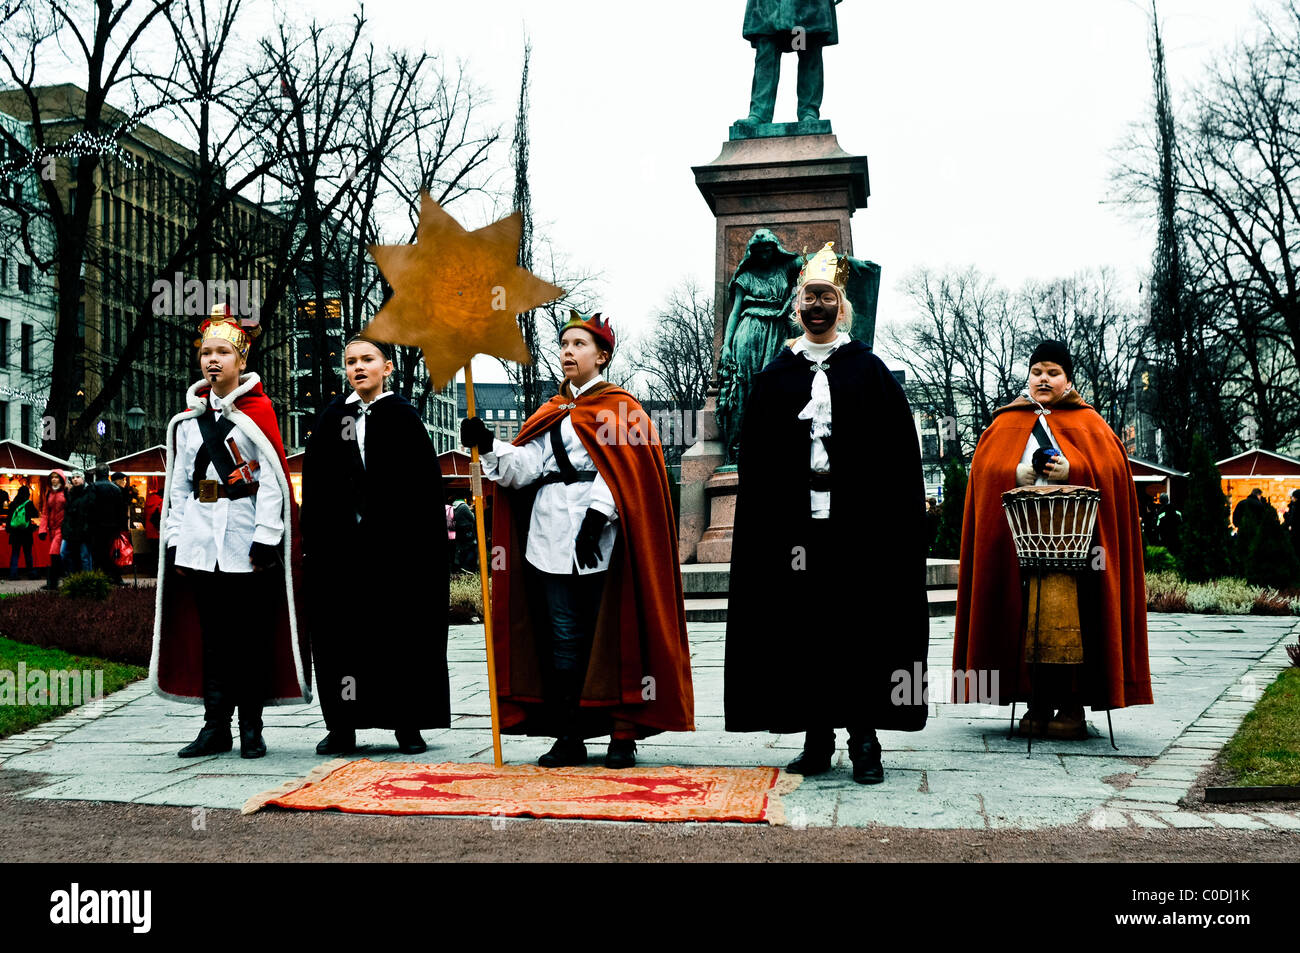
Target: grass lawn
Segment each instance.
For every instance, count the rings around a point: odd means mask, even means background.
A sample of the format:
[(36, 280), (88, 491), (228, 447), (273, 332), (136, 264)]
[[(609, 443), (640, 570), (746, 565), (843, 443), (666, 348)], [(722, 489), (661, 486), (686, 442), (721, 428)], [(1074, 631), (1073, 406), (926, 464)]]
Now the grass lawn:
[[(38, 647), (0, 637), (0, 739), (25, 730), (72, 710), (75, 705), (17, 704), (17, 677), (20, 663), (24, 663), (26, 673), (60, 671), (78, 672), (84, 670), (103, 671), (103, 691), (106, 696), (147, 675), (147, 668), (111, 662), (92, 657), (73, 655), (58, 649)], [(26, 689), (30, 691), (35, 687), (29, 676)]]
[(1233, 786), (1300, 785), (1300, 668), (1294, 666), (1282, 671), (1276, 681), (1268, 687), (1252, 712), (1247, 715), (1234, 737), (1224, 749), (1223, 765), (1234, 775)]

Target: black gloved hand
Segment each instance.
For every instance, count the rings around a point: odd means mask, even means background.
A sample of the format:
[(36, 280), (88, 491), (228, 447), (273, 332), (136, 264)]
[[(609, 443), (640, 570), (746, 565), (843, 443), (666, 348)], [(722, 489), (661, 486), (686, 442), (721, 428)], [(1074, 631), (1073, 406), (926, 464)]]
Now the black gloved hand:
[(166, 573), (175, 569), (177, 548), (174, 546), (167, 546), (164, 557), (163, 572)]
[(585, 515), (575, 542), (575, 554), (580, 568), (593, 568), (600, 563), (600, 537), (608, 520), (606, 515), (590, 507)]
[(473, 416), (462, 421), (460, 431), (461, 445), (465, 447), (477, 447), (480, 453), (485, 454), (492, 451), (494, 434), (479, 417)]
[(258, 542), (252, 542), (248, 556), (256, 571), (273, 568), (281, 564), (280, 547)]

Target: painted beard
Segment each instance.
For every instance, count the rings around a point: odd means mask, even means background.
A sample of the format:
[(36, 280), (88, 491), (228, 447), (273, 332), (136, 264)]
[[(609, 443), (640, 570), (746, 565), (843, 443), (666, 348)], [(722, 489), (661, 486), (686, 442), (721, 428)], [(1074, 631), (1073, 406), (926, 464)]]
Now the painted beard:
[(838, 316), (838, 307), (833, 311), (827, 308), (819, 302), (809, 307), (800, 309), (800, 317), (806, 329), (812, 333), (819, 334), (824, 332), (833, 326)]

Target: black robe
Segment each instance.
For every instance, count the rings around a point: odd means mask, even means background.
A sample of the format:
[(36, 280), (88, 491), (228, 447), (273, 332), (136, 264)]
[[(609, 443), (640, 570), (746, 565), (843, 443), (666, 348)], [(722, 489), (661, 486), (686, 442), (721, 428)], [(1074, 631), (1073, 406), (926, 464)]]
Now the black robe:
[(304, 455), (302, 522), (308, 621), (317, 673), (318, 692), (329, 728), (431, 729), (450, 726), (447, 656), (448, 547), (443, 486), (436, 451), (413, 405), (396, 392), (374, 403), (366, 421), (366, 464), (363, 468), (354, 434), (358, 405), (338, 397), (319, 414)]
[[(920, 677), (927, 655), (929, 623), (925, 573), (923, 481), (917, 432), (903, 390), (886, 366), (862, 342), (850, 341), (832, 352), (827, 370), (832, 403), (832, 435), (825, 440), (831, 471), (831, 511), (827, 526), (809, 527), (810, 422), (797, 416), (810, 399), (813, 375), (810, 360), (786, 348), (757, 376), (745, 414), (739, 449), (739, 484), (734, 526), (725, 662), (725, 728), (730, 731), (798, 732), (821, 726), (920, 730), (928, 713)], [(826, 534), (827, 548), (808, 544), (817, 529)]]

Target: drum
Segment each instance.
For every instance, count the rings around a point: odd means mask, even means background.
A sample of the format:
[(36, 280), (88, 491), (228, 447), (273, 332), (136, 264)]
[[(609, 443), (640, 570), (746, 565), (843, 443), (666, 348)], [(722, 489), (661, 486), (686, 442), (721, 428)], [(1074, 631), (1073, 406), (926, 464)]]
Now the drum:
[(1088, 567), (1101, 492), (1087, 487), (1064, 485), (1020, 487), (1006, 492), (1001, 496), (1022, 569), (1038, 569), (1029, 587), (1025, 633), (1033, 632), (1035, 637), (1025, 639), (1025, 662), (1053, 664), (1082, 664), (1083, 648), (1075, 572)]
[(1089, 487), (1066, 485), (1042, 485), (1016, 488), (1002, 493), (1002, 501), (1016, 548), (1019, 563), (1022, 568), (1041, 568), (1061, 571), (1082, 570), (1088, 566), (1100, 499), (1100, 491)]

